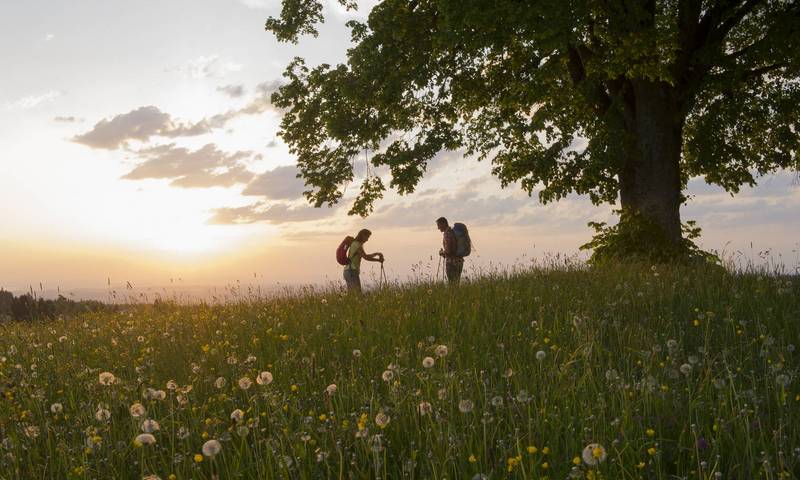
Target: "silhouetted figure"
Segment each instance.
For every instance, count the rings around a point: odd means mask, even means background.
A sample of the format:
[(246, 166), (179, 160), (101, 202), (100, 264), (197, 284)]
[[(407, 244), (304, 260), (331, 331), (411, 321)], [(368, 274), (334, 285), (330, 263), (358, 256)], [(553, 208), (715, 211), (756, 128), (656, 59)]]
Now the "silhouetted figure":
[(464, 264), (464, 257), (469, 255), (471, 250), (471, 241), (466, 226), (460, 223), (456, 223), (451, 229), (445, 217), (441, 217), (436, 220), (437, 227), (443, 234), (443, 248), (439, 250), (440, 256), (444, 257), (445, 265), (445, 270), (448, 281), (452, 284), (457, 284), (460, 280)]

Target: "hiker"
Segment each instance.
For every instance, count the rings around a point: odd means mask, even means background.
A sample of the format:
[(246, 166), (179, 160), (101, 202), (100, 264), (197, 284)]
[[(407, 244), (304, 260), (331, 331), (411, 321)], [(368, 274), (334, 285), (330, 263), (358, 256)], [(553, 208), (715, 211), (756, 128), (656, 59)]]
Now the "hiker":
[[(346, 260), (343, 275), (348, 291), (361, 292), (360, 271), (360, 266), (362, 258), (368, 261), (383, 263), (384, 257), (382, 253), (378, 252), (371, 254), (366, 253), (363, 248), (363, 244), (367, 242), (372, 234), (370, 230), (366, 229), (362, 229), (358, 233), (355, 238), (349, 241), (349, 245), (347, 248)], [(347, 237), (340, 247), (341, 250), (345, 244), (351, 237)]]
[(452, 284), (457, 284), (460, 280), (464, 263), (464, 257), (469, 255), (471, 250), (471, 241), (466, 226), (461, 223), (457, 223), (450, 227), (445, 217), (441, 217), (436, 220), (437, 227), (443, 234), (443, 248), (439, 251), (440, 256), (444, 257), (445, 265), (445, 270), (448, 281)]

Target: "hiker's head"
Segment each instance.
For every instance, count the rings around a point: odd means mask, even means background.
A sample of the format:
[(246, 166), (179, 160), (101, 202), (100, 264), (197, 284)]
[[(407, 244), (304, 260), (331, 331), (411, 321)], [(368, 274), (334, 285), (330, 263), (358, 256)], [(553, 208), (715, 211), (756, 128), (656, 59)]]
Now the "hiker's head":
[(447, 220), (445, 217), (441, 217), (436, 220), (437, 227), (440, 231), (444, 232), (445, 231), (449, 228), (449, 225)]
[(358, 232), (358, 233), (355, 238), (355, 240), (361, 243), (368, 241), (372, 233), (369, 229), (363, 229)]

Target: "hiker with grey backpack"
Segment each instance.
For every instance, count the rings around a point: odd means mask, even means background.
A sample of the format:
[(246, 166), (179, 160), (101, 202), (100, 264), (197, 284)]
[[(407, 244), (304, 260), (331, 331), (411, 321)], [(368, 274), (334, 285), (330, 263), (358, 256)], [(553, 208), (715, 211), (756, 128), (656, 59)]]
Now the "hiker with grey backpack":
[(467, 227), (462, 223), (455, 223), (451, 228), (445, 217), (441, 217), (436, 220), (437, 227), (443, 234), (443, 248), (439, 251), (440, 256), (444, 258), (445, 266), (445, 272), (449, 283), (453, 284), (457, 284), (460, 280), (464, 264), (464, 257), (469, 256), (472, 248), (472, 244)]

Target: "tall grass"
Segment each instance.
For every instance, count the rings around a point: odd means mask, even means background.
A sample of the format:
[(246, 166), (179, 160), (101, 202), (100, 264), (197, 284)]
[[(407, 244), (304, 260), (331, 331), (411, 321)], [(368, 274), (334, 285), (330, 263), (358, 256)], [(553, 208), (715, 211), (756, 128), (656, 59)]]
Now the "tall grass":
[[(302, 293), (292, 297), (189, 306), (131, 306), (116, 313), (94, 314), (51, 322), (4, 325), (0, 342), (0, 434), (0, 478), (221, 478), (606, 478), (610, 479), (733, 478), (797, 478), (800, 467), (800, 363), (794, 346), (800, 342), (800, 281), (795, 277), (728, 273), (713, 267), (684, 268), (637, 266), (585, 270), (568, 262), (555, 268), (529, 268), (484, 277), (453, 289), (433, 282), (394, 287), (360, 297), (344, 296), (335, 291)], [(146, 418), (158, 422), (154, 445), (136, 441)], [(203, 445), (213, 438), (223, 447), (217, 455), (203, 455)], [(99, 381), (101, 372), (111, 372), (117, 380), (106, 386)], [(262, 386), (255, 379), (267, 370), (275, 380)], [(132, 417), (131, 406), (139, 402), (147, 413)], [(242, 419), (230, 418), (235, 409), (243, 410)]]

